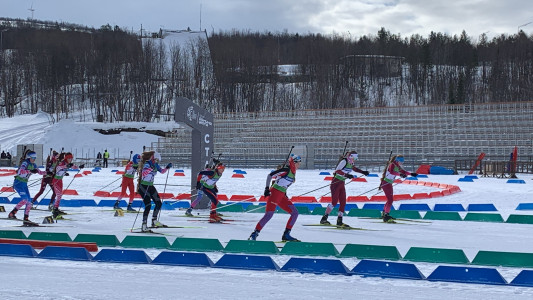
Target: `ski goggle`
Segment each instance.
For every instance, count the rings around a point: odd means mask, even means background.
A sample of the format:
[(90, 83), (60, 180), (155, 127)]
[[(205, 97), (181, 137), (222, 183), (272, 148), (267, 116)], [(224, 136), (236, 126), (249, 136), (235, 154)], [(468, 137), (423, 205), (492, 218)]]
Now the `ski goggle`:
[(404, 163), (404, 157), (398, 157), (394, 160), (400, 163)]
[(37, 154), (33, 153), (27, 156), (31, 159), (32, 159), (36, 160), (37, 156)]
[(358, 159), (358, 155), (357, 153), (353, 153), (349, 155), (349, 158), (354, 161)]

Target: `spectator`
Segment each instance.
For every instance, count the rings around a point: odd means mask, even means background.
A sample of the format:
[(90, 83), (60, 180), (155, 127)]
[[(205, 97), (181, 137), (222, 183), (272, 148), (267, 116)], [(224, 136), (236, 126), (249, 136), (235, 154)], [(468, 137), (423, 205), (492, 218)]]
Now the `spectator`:
[(98, 152), (97, 156), (96, 157), (96, 164), (97, 166), (101, 166), (102, 155), (101, 152)]
[(106, 149), (103, 155), (103, 162), (104, 166), (102, 167), (108, 168), (108, 164), (109, 152), (107, 152), (107, 149)]
[(7, 157), (6, 153), (3, 151), (2, 152), (0, 156), (1, 159), (6, 159)]
[(10, 153), (8, 151), (6, 154), (6, 158), (10, 160), (12, 159), (12, 157)]

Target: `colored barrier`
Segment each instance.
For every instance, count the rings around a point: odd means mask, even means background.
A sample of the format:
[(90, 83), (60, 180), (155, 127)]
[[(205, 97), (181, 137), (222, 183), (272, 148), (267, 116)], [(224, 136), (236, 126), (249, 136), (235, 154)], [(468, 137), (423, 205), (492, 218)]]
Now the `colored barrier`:
[(420, 262), (439, 263), (462, 264), (466, 264), (470, 263), (463, 250), (459, 249), (451, 249), (433, 248), (411, 247), (408, 251), (404, 257), (404, 260), (415, 261)]
[(187, 200), (185, 199), (190, 200), (191, 198), (191, 194), (189, 193), (184, 193), (176, 195), (175, 199), (180, 200)]
[(313, 196), (292, 196), (290, 200), (294, 203), (312, 203), (317, 202), (316, 198)]
[[(365, 202), (369, 201), (369, 200), (368, 196), (348, 196), (347, 198), (347, 202)], [(329, 201), (327, 201), (327, 203), (331, 203), (331, 197), (329, 197)], [(321, 200), (320, 202), (322, 202)]]
[(516, 208), (516, 210), (533, 210), (533, 203), (520, 203)]
[(406, 210), (423, 211), (431, 211), (431, 208), (427, 205), (429, 204), (411, 204), (405, 203), (400, 205), (398, 210)]
[(424, 276), (417, 268), (414, 264), (392, 262), (369, 260), (362, 260), (352, 269), (352, 273), (359, 275), (366, 276), (378, 277), (387, 278), (396, 278), (409, 279), (420, 280), (425, 278)]
[(248, 255), (228, 254), (224, 254), (212, 267), (219, 268), (239, 269), (252, 270), (279, 270), (279, 266), (273, 261), (271, 257), (267, 256)]
[(76, 247), (85, 247), (88, 251), (93, 252), (98, 251), (98, 246), (94, 243), (88, 243), (70, 242), (50, 241), (42, 240), (20, 239), (0, 239), (0, 244), (23, 244), (32, 246), (35, 249), (43, 249), (48, 246), (53, 246)]
[(251, 205), (246, 208), (246, 212), (257, 213), (265, 213), (266, 210), (266, 206), (264, 205)]
[(188, 251), (197, 251), (201, 252), (208, 251), (223, 251), (223, 247), (218, 239), (193, 238), (187, 238), (177, 237), (173, 243), (169, 248), (173, 250)]
[(463, 208), (462, 204), (435, 204), (434, 207), (433, 211), (440, 212), (454, 212), (465, 211), (464, 206)]
[(25, 239), (27, 238), (23, 231), (19, 230), (0, 230), (0, 238), (17, 239)]
[(512, 281), (509, 285), (520, 286), (533, 287), (533, 271), (531, 270), (522, 270)]
[(105, 262), (118, 263), (133, 263), (146, 264), (152, 262), (151, 258), (142, 250), (137, 250), (115, 249), (102, 249), (95, 257), (94, 255), (93, 261)]
[(237, 253), (263, 254), (279, 254), (279, 251), (275, 243), (271, 241), (262, 241), (240, 240), (230, 240), (224, 249), (224, 252)]
[(471, 283), (486, 284), (503, 285), (508, 283), (506, 281), (496, 269), (486, 268), (465, 267), (447, 266), (439, 266), (426, 278), (430, 281), (444, 281), (448, 282)]
[(251, 195), (233, 195), (230, 197), (230, 201), (243, 201), (252, 202), (256, 201), (256, 200), (255, 196)]
[(332, 243), (323, 243), (301, 242), (288, 242), (282, 249), (280, 253), (286, 255), (311, 256), (337, 256), (339, 253), (335, 247)]
[(412, 195), (412, 199), (427, 199), (432, 197), (427, 193), (416, 193)]
[(503, 217), (499, 214), (483, 213), (467, 213), (464, 219), (464, 221), (468, 221), (489, 222), (499, 222), (497, 223), (504, 222), (504, 221)]
[(14, 188), (12, 187), (2, 187), (0, 190), (0, 192), (5, 192), (9, 193), (11, 192), (15, 192)]
[(372, 209), (351, 209), (347, 215), (347, 216), (354, 217), (363, 217), (380, 218), (381, 216), (381, 212), (380, 210)]
[(99, 246), (102, 247), (114, 247), (119, 245), (120, 243), (118, 239), (115, 235), (91, 234), (79, 234), (75, 237), (74, 242), (95, 243)]
[(0, 204), (9, 204), (11, 203), (8, 198), (9, 197), (0, 197)]
[(524, 184), (525, 184), (525, 181), (521, 179), (508, 179), (506, 183)]
[(378, 202), (378, 201), (383, 202), (387, 200), (386, 196), (384, 195), (374, 195), (369, 198), (369, 201), (373, 201)]
[(396, 260), (400, 260), (401, 256), (399, 252), (395, 246), (366, 245), (358, 244), (347, 244), (342, 251), (338, 256), (341, 257), (355, 257), (359, 259), (377, 259)]
[(160, 198), (163, 199), (171, 199), (175, 196), (171, 193), (167, 193), (169, 192), (165, 193), (159, 193)]
[(459, 213), (457, 212), (441, 212), (429, 211), (424, 215), (423, 219), (434, 220), (439, 220), (458, 221), (462, 221), (462, 219)]
[(320, 175), (331, 175), (331, 173), (326, 171), (323, 171), (318, 174)]
[(113, 207), (116, 201), (116, 200), (103, 199), (98, 202), (97, 207)]
[(93, 257), (87, 250), (86, 248), (80, 247), (74, 247), (52, 246), (47, 246), (39, 253), (37, 257), (41, 258), (50, 259), (70, 260), (85, 261), (90, 261)]
[(471, 178), (460, 178), (459, 177), (458, 182), (473, 182), (475, 181)]
[(244, 212), (244, 210), (243, 205), (239, 204), (232, 204), (234, 205), (226, 206), (222, 206), (218, 208), (217, 207), (217, 211), (222, 212)]
[(72, 240), (68, 234), (67, 233), (49, 232), (31, 232), (29, 236), (28, 235), (28, 239), (36, 240), (55, 241), (66, 241), (71, 242)]
[(510, 223), (527, 224), (533, 224), (533, 215), (519, 215), (511, 214), (506, 221), (506, 223)]
[(101, 191), (96, 191), (94, 194), (94, 196), (99, 197), (103, 197), (103, 198), (107, 197), (111, 197), (110, 193), (109, 192)]
[(121, 247), (128, 248), (149, 248), (166, 249), (170, 247), (170, 244), (166, 238), (162, 236), (141, 236), (137, 235), (135, 236), (127, 235), (124, 239), (120, 244)]
[(31, 245), (23, 244), (0, 244), (0, 256), (6, 256), (27, 257), (33, 257), (37, 255), (36, 251), (35, 251)]
[(62, 200), (61, 202), (61, 206), (64, 207), (80, 207), (82, 206), (80, 202), (77, 200)]
[(238, 173), (234, 174), (230, 177), (235, 178), (244, 178), (246, 177), (242, 174), (236, 174)]
[[(375, 210), (382, 211), (384, 207), (384, 204), (366, 203), (365, 203), (362, 208), (363, 209), (371, 210)], [(392, 210), (395, 208), (391, 207), (391, 211)]]
[(320, 259), (302, 258), (298, 258), (292, 257), (281, 269), (281, 271), (320, 274), (343, 275), (349, 275), (350, 271), (340, 260), (332, 259)]
[(67, 189), (63, 191), (63, 195), (79, 195), (77, 191), (73, 189)]
[(355, 177), (357, 178), (353, 178), (352, 181), (357, 182), (367, 182), (367, 180), (365, 178), (361, 177)]
[(467, 211), (497, 211), (496, 207), (492, 204), (490, 203), (488, 204), (469, 204), (467, 208)]
[(418, 211), (398, 210), (391, 210), (390, 213), (391, 216), (395, 218), (414, 219), (423, 219)]
[(181, 252), (163, 251), (152, 261), (153, 264), (168, 265), (182, 266), (205, 267), (212, 267), (213, 263), (209, 257), (204, 253)]
[(95, 201), (96, 200), (90, 199), (78, 199), (79, 202), (81, 206), (88, 206), (92, 207), (97, 205)]
[(411, 198), (413, 197), (409, 194), (396, 194), (398, 195), (393, 195), (393, 197), (394, 201), (407, 200), (413, 199)]
[(473, 260), (471, 264), (482, 265), (496, 266), (511, 267), (518, 267), (533, 268), (533, 253), (506, 252), (486, 251), (479, 251)]
[[(324, 215), (326, 211), (327, 207), (316, 207), (311, 213), (311, 215)], [(334, 207), (332, 211), (331, 211), (329, 215), (337, 215), (338, 213), (338, 207)]]

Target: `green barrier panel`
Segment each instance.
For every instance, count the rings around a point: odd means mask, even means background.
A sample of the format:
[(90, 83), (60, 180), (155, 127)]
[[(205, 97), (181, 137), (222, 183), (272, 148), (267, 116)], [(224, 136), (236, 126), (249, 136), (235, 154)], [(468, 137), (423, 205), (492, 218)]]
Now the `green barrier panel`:
[(336, 256), (339, 254), (335, 246), (331, 243), (323, 243), (301, 242), (288, 242), (282, 249), (280, 253), (288, 255), (309, 256)]
[(128, 235), (124, 239), (119, 245), (125, 248), (163, 248), (165, 249), (170, 247), (170, 244), (166, 238), (161, 236), (135, 236)]
[(339, 257), (355, 257), (361, 259), (378, 259), (397, 260), (401, 259), (401, 255), (395, 246), (368, 245), (356, 244), (347, 244), (344, 248)]
[[(314, 215), (324, 215), (326, 211), (327, 207), (317, 207), (315, 208), (314, 208), (311, 214)], [(328, 214), (332, 216), (337, 216), (338, 214), (338, 207), (334, 207), (332, 211)]]
[(424, 215), (423, 219), (438, 220), (463, 221), (459, 213), (457, 212), (441, 212), (429, 211)]
[(36, 240), (55, 241), (66, 241), (71, 242), (72, 240), (68, 234), (67, 233), (47, 232), (32, 232), (28, 237), (28, 239)]
[[(308, 214), (306, 215), (312, 214), (307, 206), (295, 206), (297, 209), (299, 214)], [(276, 211), (276, 213), (287, 214), (288, 214), (287, 212), (282, 209), (278, 207)]]
[(275, 243), (271, 241), (261, 241), (239, 240), (230, 240), (224, 249), (224, 252), (237, 253), (263, 254), (279, 254), (279, 251)]
[(246, 208), (246, 212), (255, 213), (265, 213), (266, 207), (265, 205), (250, 205)]
[(500, 214), (486, 213), (467, 213), (464, 219), (464, 221), (470, 221), (489, 222), (504, 222), (503, 218)]
[(533, 215), (520, 215), (510, 214), (506, 222), (507, 223), (512, 223), (529, 224), (533, 224)]
[(411, 247), (404, 257), (404, 260), (414, 261), (421, 262), (440, 263), (463, 264), (468, 264), (469, 261), (462, 249), (449, 249), (433, 248)]
[(473, 260), (471, 264), (484, 265), (496, 266), (511, 267), (518, 267), (533, 268), (533, 253), (506, 252), (486, 251), (479, 251)]
[(197, 251), (201, 252), (208, 251), (223, 251), (223, 247), (218, 239), (196, 238), (177, 238), (171, 246), (170, 249), (174, 250), (189, 251)]
[(415, 219), (420, 219), (422, 218), (420, 213), (418, 212), (420, 211), (402, 210), (391, 210), (389, 215), (395, 218)]
[(26, 239), (26, 236), (23, 231), (19, 230), (0, 230), (0, 238), (19, 239)]
[(75, 237), (74, 242), (85, 242), (96, 243), (98, 246), (103, 247), (114, 247), (119, 245), (120, 243), (118, 239), (115, 235), (90, 234), (79, 234)]
[(226, 206), (222, 206), (218, 208), (217, 209), (218, 212), (244, 212), (243, 206), (240, 204), (236, 204), (234, 205)]
[(347, 215), (347, 216), (354, 217), (366, 217), (377, 218), (381, 218), (381, 212), (380, 210), (372, 209), (351, 209)]

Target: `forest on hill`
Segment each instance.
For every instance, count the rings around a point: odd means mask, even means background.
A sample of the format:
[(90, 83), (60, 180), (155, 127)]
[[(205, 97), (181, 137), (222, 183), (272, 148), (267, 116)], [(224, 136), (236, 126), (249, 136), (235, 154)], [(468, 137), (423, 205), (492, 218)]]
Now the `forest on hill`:
[(0, 18), (0, 116), (12, 116), (18, 113), (34, 113), (40, 110), (51, 114), (57, 119), (68, 117), (72, 111), (90, 109), (96, 121), (151, 121), (166, 114), (171, 114), (175, 97), (187, 97), (214, 113), (275, 110), (324, 109), (445, 104), (531, 101), (533, 97), (533, 37), (521, 32), (489, 38), (485, 34), (474, 38), (463, 31), (459, 36), (433, 32), (428, 36), (415, 35), (403, 37), (383, 28), (375, 34), (355, 38), (347, 35), (297, 34), (282, 32), (227, 31), (204, 33), (205, 39), (198, 38), (195, 43), (168, 46), (164, 44), (165, 32), (154, 33), (147, 36), (107, 25), (97, 29), (72, 24)]

